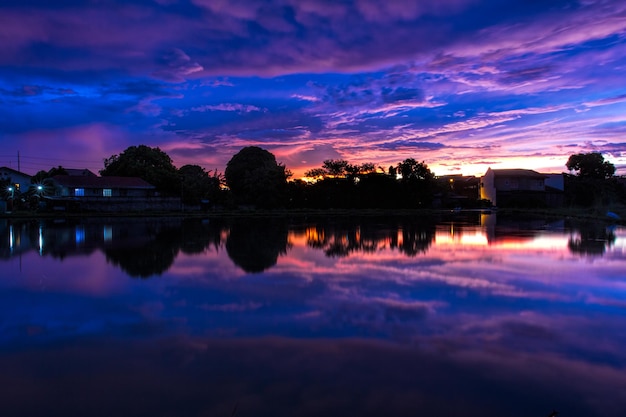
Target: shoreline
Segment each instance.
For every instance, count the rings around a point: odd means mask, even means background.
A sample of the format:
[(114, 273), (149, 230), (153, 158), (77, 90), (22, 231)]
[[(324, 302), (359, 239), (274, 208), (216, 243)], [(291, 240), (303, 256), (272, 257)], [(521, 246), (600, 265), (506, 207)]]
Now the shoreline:
[[(453, 216), (473, 213), (496, 214), (507, 217), (545, 217), (583, 220), (602, 221), (615, 224), (626, 225), (626, 207), (618, 207), (564, 208), (523, 209), (519, 208), (503, 208), (463, 209), (459, 210), (451, 209), (285, 209), (263, 210), (226, 210), (192, 211), (101, 212), (48, 212), (22, 211), (0, 214), (0, 219), (48, 219), (71, 218), (159, 218), (222, 218), (269, 217), (337, 217), (358, 216), (362, 217), (393, 216), (405, 217), (410, 216), (428, 217), (441, 216)], [(617, 218), (608, 216), (609, 211), (616, 214)]]

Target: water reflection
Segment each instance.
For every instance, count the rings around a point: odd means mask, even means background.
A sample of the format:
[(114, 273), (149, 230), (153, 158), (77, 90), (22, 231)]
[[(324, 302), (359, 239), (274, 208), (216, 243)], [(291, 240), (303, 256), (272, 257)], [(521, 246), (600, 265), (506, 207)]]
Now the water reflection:
[[(546, 416), (554, 407), (567, 417), (621, 417), (626, 406), (626, 333), (622, 332), (626, 315), (626, 229), (564, 221), (497, 218), (477, 215), (434, 219), (394, 218), (286, 219), (126, 219), (0, 222), (0, 373), (2, 416), (82, 415), (99, 416), (189, 415), (240, 415), (277, 416), (357, 415), (368, 416)], [(143, 281), (127, 277), (154, 277)]]
[(288, 224), (284, 219), (274, 218), (266, 219), (238, 219), (230, 223), (225, 245), (228, 255), (232, 261), (246, 272), (251, 273), (261, 272), (275, 265), (279, 256), (286, 254), (288, 249)]
[(395, 250), (409, 257), (427, 254), (433, 247), (454, 246), (476, 246), (540, 248), (548, 240), (559, 243), (567, 236), (566, 248), (573, 254), (589, 257), (602, 256), (616, 241), (615, 227), (601, 223), (509, 219), (497, 219), (495, 215), (477, 214), (445, 220), (429, 218), (417, 219), (404, 217), (392, 218), (348, 218), (296, 221), (283, 218), (246, 219), (184, 219), (40, 220), (20, 221), (0, 220), (0, 259), (6, 259), (31, 251), (37, 251), (40, 255), (63, 259), (68, 256), (87, 256), (97, 250), (102, 251), (109, 262), (119, 267), (131, 276), (145, 278), (163, 273), (170, 268), (179, 254), (200, 254), (224, 249), (234, 264), (249, 273), (258, 273), (274, 267), (280, 257), (288, 256), (294, 242), (302, 242), (332, 258), (340, 258), (359, 253), (375, 253), (387, 250)]
[(568, 242), (568, 248), (574, 253), (594, 256), (603, 255), (614, 243), (616, 239), (614, 232), (614, 227), (606, 227), (605, 225), (590, 223), (578, 224), (575, 230), (571, 235)]
[(342, 219), (329, 222), (323, 222), (306, 227), (307, 245), (322, 250), (328, 257), (344, 257), (356, 252), (373, 253), (387, 248), (392, 249), (397, 249), (408, 256), (414, 256), (421, 253), (425, 253), (434, 240), (436, 227), (431, 218), (417, 221), (406, 218), (389, 219), (383, 218), (382, 219), (366, 220)]

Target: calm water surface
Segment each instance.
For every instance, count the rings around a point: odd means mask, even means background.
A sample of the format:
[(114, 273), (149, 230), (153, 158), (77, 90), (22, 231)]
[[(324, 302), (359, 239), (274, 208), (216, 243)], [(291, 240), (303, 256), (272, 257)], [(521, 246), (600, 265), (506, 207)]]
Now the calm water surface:
[(555, 408), (560, 416), (626, 416), (626, 229), (607, 225), (561, 221), (496, 219), (495, 215), (474, 214), (443, 219), (384, 218), (305, 220), (268, 219), (254, 220), (99, 219), (93, 220), (0, 221), (0, 416), (504, 416), (545, 417)]

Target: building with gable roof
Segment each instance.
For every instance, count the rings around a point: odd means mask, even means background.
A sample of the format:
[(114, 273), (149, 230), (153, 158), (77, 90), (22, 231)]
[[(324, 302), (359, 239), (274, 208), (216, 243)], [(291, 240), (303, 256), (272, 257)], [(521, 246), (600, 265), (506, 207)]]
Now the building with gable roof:
[(490, 167), (480, 181), (480, 198), (490, 200), (494, 206), (505, 207), (536, 207), (553, 206), (562, 204), (562, 196), (563, 190), (553, 187), (546, 187), (546, 180), (554, 180), (551, 176), (546, 174), (542, 174), (532, 170), (524, 169), (492, 169)]
[(150, 197), (155, 195), (155, 187), (139, 177), (119, 177), (113, 176), (101, 177), (93, 175), (58, 175), (51, 178), (51, 182), (54, 187), (54, 195), (61, 197), (86, 197), (95, 198), (140, 197)]
[(24, 193), (28, 191), (31, 185), (31, 176), (27, 174), (21, 172), (7, 167), (0, 167), (0, 181), (7, 182), (14, 187), (16, 192)]
[(101, 212), (158, 210), (168, 211), (180, 209), (181, 205), (180, 198), (159, 196), (155, 187), (139, 177), (98, 176), (87, 174), (74, 175), (58, 175), (46, 180), (46, 195), (45, 199), (47, 207), (56, 210), (74, 210), (97, 211)]

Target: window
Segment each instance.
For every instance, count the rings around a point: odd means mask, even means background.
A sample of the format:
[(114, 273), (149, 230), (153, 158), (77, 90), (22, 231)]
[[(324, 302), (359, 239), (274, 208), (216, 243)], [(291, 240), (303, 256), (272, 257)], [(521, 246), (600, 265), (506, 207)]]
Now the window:
[(112, 190), (110, 189), (103, 189), (102, 192), (103, 197), (111, 197), (112, 195)]
[(74, 195), (77, 196), (84, 196), (84, 188), (76, 188), (74, 191)]

